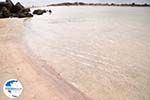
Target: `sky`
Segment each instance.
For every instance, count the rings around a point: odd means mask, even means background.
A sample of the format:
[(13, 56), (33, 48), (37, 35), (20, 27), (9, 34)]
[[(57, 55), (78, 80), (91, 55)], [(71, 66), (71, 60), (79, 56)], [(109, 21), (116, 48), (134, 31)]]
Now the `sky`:
[[(131, 2), (140, 3), (149, 3), (150, 5), (150, 0), (11, 0), (14, 2), (18, 2), (18, 1), (25, 5), (31, 5), (29, 6), (34, 5), (47, 5), (53, 3), (68, 2), (79, 2), (79, 1), (83, 2), (87, 2), (102, 3), (133, 3)], [(6, 1), (4, 0), (0, 0), (1, 1)]]

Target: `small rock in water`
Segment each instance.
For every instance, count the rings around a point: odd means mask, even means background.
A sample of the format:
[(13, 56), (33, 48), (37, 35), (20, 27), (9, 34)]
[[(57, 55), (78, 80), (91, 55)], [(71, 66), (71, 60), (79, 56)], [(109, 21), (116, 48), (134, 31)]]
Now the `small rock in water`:
[(51, 15), (52, 11), (52, 10), (48, 10), (48, 11)]
[(42, 14), (46, 13), (46, 10), (36, 9), (38, 10), (34, 10), (33, 13), (34, 14), (38, 15), (42, 15)]

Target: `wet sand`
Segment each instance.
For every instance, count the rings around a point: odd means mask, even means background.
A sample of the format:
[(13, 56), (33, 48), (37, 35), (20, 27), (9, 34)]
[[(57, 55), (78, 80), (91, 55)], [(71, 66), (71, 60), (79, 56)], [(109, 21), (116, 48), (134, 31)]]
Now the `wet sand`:
[[(20, 33), (24, 30), (23, 27), (23, 20), (15, 19), (3, 19), (5, 20), (0, 20), (0, 83), (2, 84), (8, 79), (16, 79), (20, 80), (23, 85), (24, 90), (19, 98), (16, 99), (21, 100), (78, 100), (89, 100), (85, 94), (81, 92), (59, 76), (51, 67), (47, 64), (37, 59), (38, 58), (35, 59), (28, 54), (27, 53), (20, 39), (21, 39), (22, 34)], [(1, 86), (0, 95), (0, 100), (10, 100), (4, 94)], [(45, 70), (45, 67), (48, 67), (48, 70)]]

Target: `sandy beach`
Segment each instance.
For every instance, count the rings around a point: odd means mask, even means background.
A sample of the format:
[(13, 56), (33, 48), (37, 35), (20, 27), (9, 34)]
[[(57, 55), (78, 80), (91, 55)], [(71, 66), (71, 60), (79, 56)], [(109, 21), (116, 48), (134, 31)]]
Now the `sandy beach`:
[[(13, 19), (3, 19), (5, 20), (0, 20), (0, 66), (0, 81), (2, 85), (6, 80), (11, 79), (17, 79), (21, 81), (24, 89), (22, 95), (17, 99), (20, 100), (42, 100), (40, 99), (49, 100), (75, 100), (79, 99), (84, 100), (89, 100), (85, 94), (81, 92), (77, 89), (68, 83), (57, 74), (50, 66), (45, 63), (42, 62), (37, 59), (35, 59), (35, 61), (29, 57), (26, 53), (22, 43), (20, 41), (23, 29), (23, 20)], [(1, 86), (0, 95), (0, 99), (3, 100), (10, 100), (4, 94)], [(49, 68), (47, 74), (47, 70), (42, 69), (42, 67), (46, 67), (47, 65)]]
[[(8, 79), (16, 79), (20, 80), (23, 86), (23, 92), (16, 100), (150, 100), (150, 53), (149, 55), (150, 48), (150, 9), (145, 7), (105, 7), (79, 6), (75, 7), (69, 6), (71, 7), (44, 7), (41, 9), (50, 9), (54, 12), (51, 15), (47, 13), (41, 16), (35, 16), (32, 18), (26, 18), (20, 19), (16, 18), (4, 19), (0, 19), (0, 85), (4, 83)], [(6, 97), (2, 90), (2, 86), (0, 86), (0, 100), (11, 100)]]

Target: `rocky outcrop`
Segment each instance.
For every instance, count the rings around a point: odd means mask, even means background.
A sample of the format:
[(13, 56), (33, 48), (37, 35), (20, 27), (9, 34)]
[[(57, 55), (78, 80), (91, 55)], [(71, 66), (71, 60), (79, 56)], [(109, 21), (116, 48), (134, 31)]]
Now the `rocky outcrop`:
[(2, 14), (1, 12), (1, 17), (6, 18), (8, 18), (10, 15), (10, 11), (5, 7), (4, 6), (1, 10)]
[(19, 2), (14, 5), (12, 1), (11, 0), (7, 0), (4, 2), (0, 2), (0, 18), (4, 18), (15, 17), (21, 18), (28, 17), (33, 17), (33, 16), (30, 12), (30, 8), (26, 8)]
[(47, 12), (46, 10), (36, 9), (38, 10), (34, 10), (33, 13), (33, 14), (40, 15), (41, 15)]

